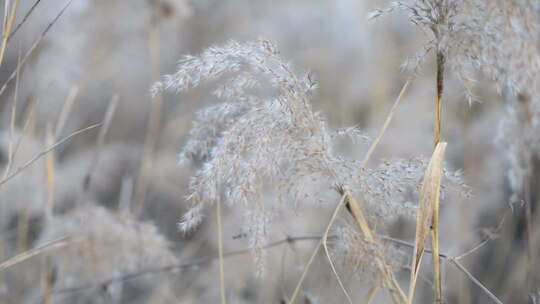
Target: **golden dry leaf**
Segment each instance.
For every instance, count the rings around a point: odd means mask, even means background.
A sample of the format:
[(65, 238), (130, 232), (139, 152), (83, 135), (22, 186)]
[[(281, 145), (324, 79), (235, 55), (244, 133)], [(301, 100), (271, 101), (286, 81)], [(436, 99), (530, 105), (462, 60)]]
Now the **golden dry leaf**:
[(447, 144), (442, 142), (436, 146), (425, 173), (420, 193), (419, 205), (417, 213), (417, 219), (414, 251), (411, 268), (411, 276), (409, 290), (409, 303), (412, 303), (419, 268), (425, 248), (425, 238), (431, 228), (433, 213), (433, 208), (439, 201), (444, 155)]

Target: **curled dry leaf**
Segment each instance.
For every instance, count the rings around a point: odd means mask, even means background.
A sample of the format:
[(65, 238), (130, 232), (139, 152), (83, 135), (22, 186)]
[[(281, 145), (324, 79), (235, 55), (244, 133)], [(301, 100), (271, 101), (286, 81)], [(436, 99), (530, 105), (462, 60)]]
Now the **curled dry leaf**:
[(447, 144), (442, 142), (436, 146), (425, 173), (420, 193), (419, 206), (417, 213), (417, 219), (414, 251), (411, 269), (411, 275), (409, 291), (409, 303), (412, 303), (416, 281), (418, 276), (419, 268), (425, 248), (425, 238), (432, 226), (433, 213), (435, 205), (439, 203), (444, 155)]

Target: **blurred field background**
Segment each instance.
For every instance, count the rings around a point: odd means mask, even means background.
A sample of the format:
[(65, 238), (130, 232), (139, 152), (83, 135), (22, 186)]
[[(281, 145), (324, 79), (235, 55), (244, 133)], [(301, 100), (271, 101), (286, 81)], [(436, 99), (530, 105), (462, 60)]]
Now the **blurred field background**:
[[(314, 108), (328, 118), (333, 129), (357, 124), (368, 137), (376, 137), (398, 93), (412, 72), (401, 69), (401, 64), (420, 50), (428, 38), (402, 14), (396, 13), (368, 21), (369, 12), (388, 3), (376, 0), (294, 1), (232, 0), (71, 0), (11, 1), (0, 1), (6, 10), (3, 28), (7, 27), (10, 9), (16, 5), (16, 12), (10, 32), (23, 23), (8, 41), (0, 71), (0, 131), (0, 263), (22, 255), (23, 260), (0, 267), (0, 303), (219, 303), (219, 275), (214, 214), (209, 213), (195, 233), (185, 236), (177, 230), (177, 223), (188, 205), (184, 198), (193, 167), (178, 165), (178, 155), (191, 126), (194, 112), (212, 101), (205, 86), (181, 95), (168, 94), (153, 99), (148, 90), (163, 74), (175, 72), (178, 60), (185, 54), (197, 54), (210, 46), (223, 44), (230, 40), (247, 41), (262, 38), (273, 41), (297, 70), (312, 71), (320, 85), (313, 99)], [(507, 99), (481, 74), (474, 92), (480, 102), (469, 105), (459, 82), (449, 70), (444, 94), (443, 115), (443, 139), (448, 142), (446, 166), (461, 171), (473, 195), (469, 200), (457, 195), (446, 198), (441, 208), (441, 252), (450, 256), (460, 255), (486, 239), (490, 241), (461, 260), (468, 270), (504, 303), (540, 303), (540, 284), (537, 260), (540, 250), (536, 204), (539, 192), (538, 163), (530, 181), (531, 213), (525, 222), (526, 204), (513, 202), (508, 176), (507, 145), (497, 140), (501, 122), (507, 113)], [(287, 303), (317, 240), (288, 241), (266, 250), (266, 269), (263, 277), (256, 277), (256, 266), (249, 252), (224, 258), (228, 303)], [(431, 53), (406, 93), (394, 119), (371, 160), (373, 166), (383, 159), (429, 157), (432, 152), (433, 112), (435, 61)], [(270, 240), (322, 235), (335, 201), (279, 215), (268, 234)], [(303, 287), (300, 303), (347, 303), (322, 253), (317, 257)], [(443, 286), (446, 303), (491, 303), (483, 291), (453, 266), (443, 263)], [(245, 232), (234, 209), (223, 208), (224, 253), (248, 248)], [(377, 279), (346, 272), (345, 264), (342, 278), (356, 304), (363, 301)], [(431, 303), (433, 291), (430, 267), (425, 267), (419, 279), (416, 303)], [(414, 238), (414, 222), (398, 219), (393, 225), (393, 237), (412, 242)], [(369, 147), (369, 143), (343, 141), (339, 151), (348, 157), (361, 158)], [(371, 303), (391, 303), (386, 292), (378, 291)], [(406, 269), (397, 277), (406, 285), (408, 274)], [(532, 238), (528, 247), (525, 243), (526, 230)], [(34, 248), (39, 248), (34, 256), (23, 256)]]

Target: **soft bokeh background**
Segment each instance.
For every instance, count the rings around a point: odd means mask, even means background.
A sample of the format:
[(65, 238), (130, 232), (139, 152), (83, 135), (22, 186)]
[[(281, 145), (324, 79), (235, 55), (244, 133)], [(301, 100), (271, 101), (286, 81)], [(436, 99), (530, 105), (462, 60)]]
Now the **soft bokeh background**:
[[(153, 271), (129, 280), (114, 280), (125, 275), (178, 263), (188, 264), (216, 256), (217, 241), (214, 215), (210, 212), (197, 232), (184, 237), (175, 226), (187, 206), (184, 195), (193, 168), (178, 165), (177, 157), (188, 132), (194, 112), (212, 100), (204, 88), (180, 95), (168, 94), (153, 101), (148, 90), (161, 75), (175, 71), (178, 60), (185, 54), (197, 54), (209, 46), (222, 44), (230, 40), (245, 41), (263, 38), (273, 41), (298, 71), (312, 71), (320, 85), (313, 99), (315, 109), (327, 117), (333, 128), (355, 125), (374, 138), (405, 81), (413, 72), (401, 70), (401, 63), (418, 52), (429, 38), (398, 12), (368, 21), (369, 12), (388, 3), (376, 0), (293, 1), (233, 0), (74, 0), (0, 95), (0, 173), (12, 172), (58, 140), (78, 130), (106, 119), (107, 111), (115, 110), (100, 145), (100, 127), (81, 133), (44, 155), (14, 178), (0, 185), (0, 262), (69, 234), (67, 243), (0, 271), (0, 303), (219, 303), (218, 263), (214, 260), (173, 271)], [(471, 272), (506, 303), (532, 303), (534, 287), (527, 283), (528, 258), (523, 246), (523, 212), (521, 204), (510, 205), (505, 146), (496, 144), (500, 120), (506, 115), (505, 104), (492, 83), (480, 77), (474, 91), (480, 101), (469, 106), (461, 86), (448, 71), (443, 110), (443, 136), (448, 143), (447, 166), (453, 170), (462, 169), (474, 196), (467, 200), (459, 196), (446, 198), (441, 213), (441, 250), (448, 255), (458, 255), (493, 234), (503, 215), (507, 215), (496, 238), (461, 261)], [(265, 276), (258, 278), (250, 254), (227, 257), (225, 263), (227, 293), (230, 303), (286, 303), (316, 242), (303, 240), (268, 249)], [(435, 89), (433, 53), (429, 55), (405, 96), (390, 127), (372, 158), (372, 166), (382, 159), (405, 158), (431, 155)], [(42, 0), (10, 42), (0, 70), (0, 84), (5, 83), (29, 50), (66, 2), (62, 0)], [(322, 235), (335, 201), (317, 207), (303, 208), (277, 218), (269, 234), (273, 241), (288, 237)], [(318, 256), (305, 284), (301, 303), (346, 303), (324, 256)], [(444, 291), (448, 303), (489, 303), (483, 292), (452, 266), (444, 265)], [(238, 213), (224, 208), (224, 244), (226, 253), (248, 247)], [(353, 298), (360, 303), (376, 279), (343, 271), (343, 278)], [(418, 303), (430, 303), (432, 295), (430, 266), (427, 262), (419, 284)], [(339, 147), (345, 156), (361, 159), (370, 143), (344, 141)], [(414, 238), (414, 223), (397, 220), (394, 236), (410, 241)], [(15, 24), (19, 23), (35, 1), (20, 1)], [(384, 291), (379, 291), (372, 303), (385, 303), (390, 300)], [(409, 273), (404, 269), (400, 276), (405, 287)], [(91, 242), (77, 240), (78, 235), (90, 236)], [(538, 257), (538, 248), (532, 248), (530, 255)]]

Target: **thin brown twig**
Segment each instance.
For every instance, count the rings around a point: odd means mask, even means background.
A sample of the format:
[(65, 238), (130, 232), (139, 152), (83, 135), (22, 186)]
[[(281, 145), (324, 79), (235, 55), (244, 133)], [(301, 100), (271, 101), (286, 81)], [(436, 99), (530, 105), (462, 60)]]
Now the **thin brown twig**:
[[(495, 302), (499, 304), (503, 304), (503, 302), (499, 299), (486, 287), (475, 277), (457, 260), (453, 257), (443, 253), (439, 253), (439, 257), (446, 261), (448, 261), (467, 276), (473, 283), (485, 292), (488, 297), (489, 297)], [(379, 236), (379, 238), (399, 244), (410, 248), (414, 248), (414, 244), (401, 240), (385, 236)], [(433, 255), (433, 251), (429, 249), (424, 249), (425, 252)], [(476, 248), (479, 246), (477, 245), (472, 248)], [(481, 243), (485, 244), (484, 242)]]
[[(56, 289), (52, 294), (68, 294), (91, 289), (101, 288), (115, 282), (122, 282), (131, 280), (146, 275), (157, 274), (167, 272), (171, 272), (179, 270), (185, 270), (207, 264), (219, 259), (219, 255), (214, 255), (196, 259), (187, 263), (177, 263), (161, 267), (154, 268), (150, 268), (127, 274), (121, 277), (116, 277), (96, 283), (92, 283), (84, 285), (68, 288)], [(448, 261), (464, 274), (489, 297), (497, 304), (504, 304), (458, 261), (454, 258), (441, 252), (438, 256), (445, 261)], [(304, 236), (292, 237), (290, 236), (285, 238), (268, 244), (262, 247), (264, 250), (273, 248), (285, 244), (290, 244), (302, 241), (321, 241), (322, 236)], [(379, 239), (391, 242), (413, 249), (415, 245), (406, 241), (382, 235), (376, 235)], [(252, 249), (247, 248), (229, 252), (223, 254), (224, 258), (236, 256), (249, 253)], [(434, 253), (426, 247), (425, 252), (430, 254)], [(333, 238), (334, 236), (328, 236)]]
[(15, 28), (10, 34), (7, 39), (9, 43), (10, 40), (17, 32), (27, 20), (30, 16), (34, 10), (41, 1), (42, 0), (36, 0), (32, 6), (25, 15)]
[[(109, 279), (98, 283), (94, 283), (68, 288), (58, 289), (54, 291), (54, 294), (65, 294), (83, 291), (90, 289), (100, 288), (114, 282), (131, 280), (142, 276), (180, 270), (184, 270), (204, 265), (219, 259), (219, 254), (210, 256), (199, 258), (187, 263), (178, 263), (156, 268), (150, 268), (128, 274), (119, 278), (118, 277)], [(280, 246), (285, 244), (289, 244), (301, 241), (320, 241), (322, 236), (300, 236), (298, 237), (289, 237), (267, 244), (261, 248), (265, 250)], [(229, 252), (223, 254), (224, 258), (250, 253), (253, 250), (250, 248), (247, 248)]]
[(454, 265), (462, 272), (476, 285), (483, 290), (486, 295), (497, 304), (502, 304), (504, 303), (500, 300), (487, 288), (475, 277), (457, 260), (453, 258), (447, 258), (448, 261)]
[(59, 19), (64, 13), (67, 8), (69, 7), (73, 0), (68, 0), (64, 6), (51, 22), (47, 26), (25, 54), (22, 60), (20, 65), (18, 65), (16, 69), (12, 72), (8, 78), (4, 83), (0, 89), (0, 97), (4, 93), (8, 85), (19, 71), (21, 67), (29, 58), (32, 53), (36, 50), (38, 46), (43, 40), (52, 27)]
[(87, 127), (74, 132), (60, 140), (51, 146), (42, 151), (22, 165), (20, 166), (13, 172), (1, 180), (0, 181), (0, 186), (12, 179), (19, 174), (25, 169), (30, 166), (42, 157), (56, 148), (67, 141), (76, 136), (87, 131), (100, 127), (103, 123), (97, 123)]
[(502, 226), (505, 221), (507, 213), (505, 213), (502, 217), (494, 231), (495, 236), (491, 235), (489, 235), (482, 241), (478, 244), (470, 249), (459, 255), (455, 257), (454, 258), (454, 259), (459, 260), (473, 253), (486, 244), (490, 241), (496, 238), (496, 236), (500, 231), (502, 228)]

